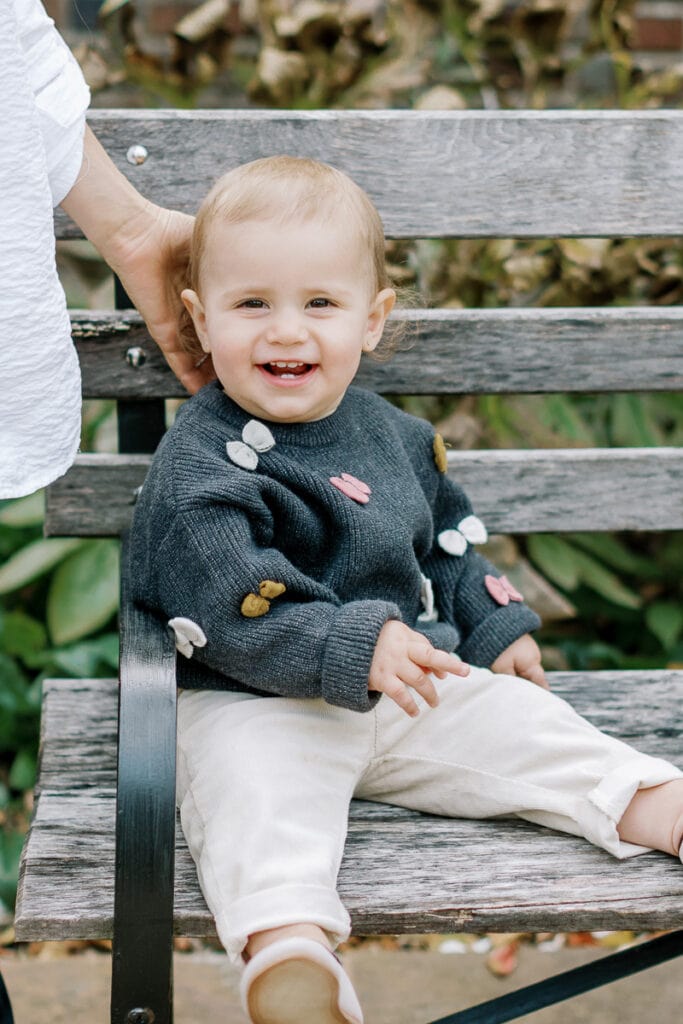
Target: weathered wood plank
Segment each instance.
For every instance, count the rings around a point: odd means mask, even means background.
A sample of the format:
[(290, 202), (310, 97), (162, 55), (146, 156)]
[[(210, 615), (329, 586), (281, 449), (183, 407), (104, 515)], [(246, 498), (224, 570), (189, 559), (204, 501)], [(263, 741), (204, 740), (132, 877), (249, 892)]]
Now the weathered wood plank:
[[(531, 393), (612, 391), (675, 390), (683, 387), (683, 308), (634, 308), (453, 310), (406, 310), (391, 318), (407, 324), (411, 347), (397, 352), (389, 363), (364, 359), (356, 382), (381, 393), (398, 394)], [(71, 313), (72, 332), (79, 354), (85, 398), (157, 398), (186, 396), (184, 388), (171, 372), (156, 345), (152, 343), (137, 313), (80, 311)], [(133, 347), (142, 348), (144, 363), (134, 367), (126, 361), (126, 352)]]
[[(54, 793), (60, 790), (114, 788), (116, 778), (117, 681), (110, 679), (91, 680), (45, 680), (41, 725), (41, 749), (39, 786)], [(553, 691), (570, 701), (576, 709), (604, 731), (625, 740), (653, 756), (675, 759), (683, 749), (683, 673), (673, 671), (551, 673)], [(377, 805), (371, 814), (384, 816), (386, 812)]]
[[(650, 854), (622, 863), (581, 840), (522, 822), (480, 822), (443, 819), (406, 812), (397, 820), (363, 821), (363, 804), (355, 804), (339, 878), (339, 891), (351, 914), (355, 933), (482, 931), (560, 931), (605, 928), (674, 928), (683, 924), (683, 877), (678, 863), (662, 854)], [(22, 893), (30, 890), (30, 902), (22, 897), (14, 923), (19, 941), (64, 938), (94, 938), (111, 936), (113, 899), (113, 827), (115, 803), (113, 794), (74, 793), (58, 795), (46, 790), (40, 800), (22, 876)], [(212, 936), (216, 929), (198, 887), (195, 868), (179, 831), (176, 856), (175, 933)]]
[[(683, 924), (683, 875), (676, 860), (655, 853), (621, 863), (583, 841), (516, 821), (475, 822), (445, 819), (363, 801), (353, 801), (339, 887), (358, 933), (501, 930), (578, 930), (600, 928), (674, 928)], [(79, 744), (86, 742), (76, 724), (82, 711), (85, 731), (95, 723), (99, 707), (107, 721), (92, 738), (108, 738), (115, 719), (116, 680), (48, 681), (41, 761), (41, 795), (24, 857), (16, 926), (18, 938), (91, 938), (111, 934), (113, 897), (114, 753), (108, 743), (97, 745), (90, 778), (82, 778)], [(597, 725), (653, 755), (680, 759), (683, 735), (683, 672), (652, 672), (551, 673), (552, 687)], [(181, 934), (214, 934), (214, 925), (198, 889), (194, 866), (178, 828), (175, 928)]]
[[(116, 163), (144, 194), (164, 205), (193, 212), (215, 177), (232, 166), (266, 155), (284, 152), (320, 158), (350, 173), (375, 200), (383, 216), (388, 235), (396, 237), (508, 237), (618, 235), (674, 235), (683, 233), (683, 207), (675, 199), (683, 193), (683, 112), (670, 110), (644, 111), (466, 111), (462, 112), (198, 110), (130, 111), (89, 111), (89, 122)], [(133, 167), (125, 160), (129, 146), (142, 143), (150, 154), (144, 163)], [(60, 238), (76, 234), (60, 213), (56, 224)], [(424, 188), (427, 163), (430, 188)]]
[[(683, 448), (622, 449), (583, 449), (460, 451), (449, 453), (449, 474), (463, 485), (490, 531), (515, 533), (599, 530), (683, 529)], [(47, 535), (114, 536), (130, 524), (136, 489), (143, 483), (151, 456), (85, 455), (78, 457), (74, 466), (48, 490), (46, 528)]]

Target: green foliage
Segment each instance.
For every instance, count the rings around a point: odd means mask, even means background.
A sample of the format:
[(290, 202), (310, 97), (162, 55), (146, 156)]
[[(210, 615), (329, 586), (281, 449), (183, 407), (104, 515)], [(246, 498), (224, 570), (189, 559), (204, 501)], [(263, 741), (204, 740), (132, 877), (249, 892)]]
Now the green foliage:
[(88, 541), (68, 558), (59, 565), (51, 580), (46, 607), (48, 629), (55, 644), (63, 645), (89, 635), (109, 621), (118, 607), (119, 542), (105, 540)]
[(68, 539), (52, 538), (50, 539), (39, 539), (20, 548), (0, 567), (0, 594), (10, 593), (46, 574), (57, 565), (69, 554), (82, 545), (79, 539)]
[(8, 906), (13, 906), (22, 840), (27, 821), (23, 793), (31, 789), (35, 781), (42, 682), (48, 676), (91, 677), (110, 675), (116, 671), (118, 660), (118, 633), (113, 629), (118, 600), (118, 542), (107, 540), (45, 539), (38, 536), (42, 523), (43, 495), (0, 504), (0, 590), (0, 826), (0, 900)]
[(625, 586), (620, 580), (618, 576), (609, 570), (596, 558), (568, 542), (555, 536), (537, 535), (530, 538), (528, 544), (528, 551), (533, 561), (548, 578), (570, 592), (575, 591), (581, 583), (614, 604), (629, 608), (639, 608), (642, 602), (640, 596)]
[(683, 634), (683, 607), (679, 604), (668, 601), (655, 601), (647, 609), (645, 619), (650, 632), (657, 638), (666, 651), (672, 651)]
[(0, 830), (0, 901), (8, 907), (14, 907), (19, 863), (23, 842), (23, 835), (19, 832), (8, 830)]

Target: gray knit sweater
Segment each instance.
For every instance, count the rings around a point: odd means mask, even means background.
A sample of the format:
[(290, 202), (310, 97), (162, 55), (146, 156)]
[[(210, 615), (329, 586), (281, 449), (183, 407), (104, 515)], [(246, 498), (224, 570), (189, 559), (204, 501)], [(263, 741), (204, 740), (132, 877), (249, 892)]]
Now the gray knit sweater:
[(131, 578), (134, 598), (166, 620), (182, 617), (195, 624), (202, 639), (184, 646), (186, 657), (178, 657), (178, 682), (181, 687), (238, 690), (299, 697), (321, 696), (331, 703), (359, 711), (371, 709), (379, 695), (368, 691), (368, 674), (379, 632), (386, 621), (397, 618), (428, 636), (433, 644), (479, 666), (489, 666), (510, 643), (540, 623), (511, 587), (504, 593), (495, 570), (471, 547), (484, 533), (463, 491), (445, 476), (442, 454), (430, 424), (403, 413), (375, 394), (351, 387), (333, 415), (313, 423), (281, 424), (255, 422), (213, 382), (185, 404), (158, 449), (136, 507), (131, 539)]

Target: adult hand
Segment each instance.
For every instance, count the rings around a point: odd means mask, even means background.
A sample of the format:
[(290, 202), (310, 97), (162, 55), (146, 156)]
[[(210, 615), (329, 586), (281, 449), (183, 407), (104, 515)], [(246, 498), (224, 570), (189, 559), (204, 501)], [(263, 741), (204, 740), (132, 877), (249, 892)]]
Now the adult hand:
[(430, 707), (438, 706), (438, 695), (431, 677), (445, 678), (448, 673), (465, 677), (469, 672), (469, 666), (465, 664), (455, 655), (434, 648), (424, 636), (397, 620), (390, 620), (383, 626), (378, 638), (369, 674), (369, 690), (383, 692), (410, 716), (415, 717), (420, 713), (410, 689), (419, 693)]
[(129, 297), (144, 319), (152, 337), (160, 347), (169, 366), (191, 394), (215, 377), (210, 356), (197, 367), (197, 357), (188, 353), (181, 346), (179, 328), (181, 314), (184, 310), (180, 296), (181, 290), (187, 286), (187, 268), (194, 219), (188, 215), (149, 204), (145, 214), (124, 224), (108, 248), (108, 261), (119, 277)]
[(60, 205), (82, 229), (120, 279), (127, 293), (145, 320), (152, 336), (160, 347), (172, 370), (190, 392), (196, 391), (215, 376), (210, 358), (197, 367), (195, 357), (186, 353), (180, 344), (179, 326), (182, 307), (180, 292), (187, 283), (186, 275), (193, 218), (155, 205), (143, 197), (113, 163), (90, 129), (85, 128), (83, 160), (77, 181)]

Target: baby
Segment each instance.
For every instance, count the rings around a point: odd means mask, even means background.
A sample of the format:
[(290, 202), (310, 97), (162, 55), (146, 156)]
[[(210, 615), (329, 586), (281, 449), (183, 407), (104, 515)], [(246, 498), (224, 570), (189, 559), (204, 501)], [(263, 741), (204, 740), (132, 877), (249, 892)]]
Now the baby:
[(584, 837), (622, 859), (652, 847), (678, 856), (683, 834), (683, 772), (603, 734), (549, 691), (532, 631), (540, 623), (515, 588), (474, 550), (487, 536), (461, 488), (449, 479), (443, 442), (430, 425), (351, 385), (362, 354), (377, 349), (396, 297), (385, 274), (382, 222), (367, 195), (343, 173), (314, 161), (279, 156), (236, 168), (218, 181), (199, 210), (193, 240), (191, 285), (182, 295), (196, 332), (197, 354), (210, 353), (218, 378), (185, 404), (159, 448), (136, 508), (131, 541), (134, 597), (170, 623), (178, 648), (178, 795), (182, 824), (204, 894), (227, 953), (244, 968), (240, 990), (252, 1024), (360, 1024), (363, 1016), (351, 983), (331, 950), (349, 935), (349, 917), (335, 890), (351, 797), (355, 796), (455, 817), (516, 816)]

